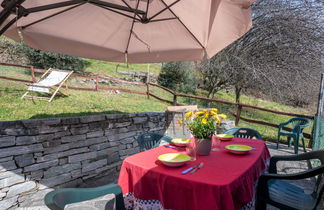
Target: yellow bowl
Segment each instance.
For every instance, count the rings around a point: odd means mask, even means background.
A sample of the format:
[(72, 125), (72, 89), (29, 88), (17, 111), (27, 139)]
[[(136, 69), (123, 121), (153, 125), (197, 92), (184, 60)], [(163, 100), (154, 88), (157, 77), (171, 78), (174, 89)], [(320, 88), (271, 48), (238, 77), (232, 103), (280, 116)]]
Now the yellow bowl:
[(183, 165), (188, 161), (191, 159), (188, 155), (183, 154), (179, 153), (165, 153), (167, 154), (163, 154), (159, 156), (158, 155), (158, 160), (160, 160), (164, 165), (172, 167), (177, 167)]
[(224, 147), (230, 152), (236, 154), (245, 154), (249, 152), (249, 151), (253, 149), (252, 147), (245, 145), (228, 145)]
[(185, 146), (191, 142), (189, 139), (181, 138), (175, 138), (177, 139), (172, 139), (171, 142), (172, 143), (177, 146)]
[(232, 140), (232, 139), (234, 136), (235, 135), (227, 134), (217, 134), (216, 137), (217, 138), (221, 140), (222, 141), (227, 141)]

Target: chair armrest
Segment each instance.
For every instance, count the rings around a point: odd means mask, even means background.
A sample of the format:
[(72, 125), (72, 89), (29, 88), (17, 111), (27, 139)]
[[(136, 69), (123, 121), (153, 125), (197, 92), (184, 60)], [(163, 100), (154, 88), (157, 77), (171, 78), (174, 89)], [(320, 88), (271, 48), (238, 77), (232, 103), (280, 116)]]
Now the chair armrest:
[(72, 188), (58, 189), (47, 193), (44, 199), (45, 204), (52, 210), (62, 210), (62, 206), (59, 206), (57, 202), (55, 202), (55, 196), (61, 195), (61, 197), (69, 198), (69, 202), (63, 202), (64, 204), (63, 205), (70, 203), (80, 202), (82, 201), (89, 200), (108, 194), (115, 194), (116, 198), (116, 209), (125, 209), (124, 204), (123, 198), (122, 191), (119, 185), (113, 184), (108, 184), (110, 185), (105, 185), (100, 187), (92, 188)]
[(283, 127), (289, 124), (291, 122), (287, 121), (289, 122), (284, 122), (279, 124), (279, 126), (278, 124), (279, 128)]
[(324, 162), (324, 151), (313, 151), (311, 152), (294, 155), (284, 156), (275, 156), (271, 157), (270, 162), (269, 169), (269, 173), (273, 173), (276, 174), (277, 172), (276, 164), (280, 161), (295, 161), (304, 160), (317, 159), (321, 160), (322, 165)]
[(324, 165), (317, 167), (313, 169), (309, 169), (309, 170), (297, 173), (291, 174), (264, 174), (260, 176), (260, 180), (268, 181), (270, 179), (275, 179), (292, 180), (304, 179), (306, 178), (313, 177), (320, 174), (324, 173)]

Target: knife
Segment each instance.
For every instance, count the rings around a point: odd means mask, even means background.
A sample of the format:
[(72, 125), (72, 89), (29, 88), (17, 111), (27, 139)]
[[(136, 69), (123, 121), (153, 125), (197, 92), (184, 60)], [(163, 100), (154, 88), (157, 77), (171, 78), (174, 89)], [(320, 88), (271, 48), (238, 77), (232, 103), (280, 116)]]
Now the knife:
[(191, 171), (190, 174), (192, 174), (198, 170), (199, 169), (203, 167), (203, 163), (202, 162), (198, 164), (198, 166)]
[(164, 147), (169, 148), (175, 149), (178, 150), (178, 148), (174, 146), (170, 145), (163, 145)]
[(198, 164), (193, 166), (183, 171), (182, 172), (183, 176), (184, 175), (191, 171), (192, 170), (197, 169), (195, 168), (199, 167), (200, 163)]

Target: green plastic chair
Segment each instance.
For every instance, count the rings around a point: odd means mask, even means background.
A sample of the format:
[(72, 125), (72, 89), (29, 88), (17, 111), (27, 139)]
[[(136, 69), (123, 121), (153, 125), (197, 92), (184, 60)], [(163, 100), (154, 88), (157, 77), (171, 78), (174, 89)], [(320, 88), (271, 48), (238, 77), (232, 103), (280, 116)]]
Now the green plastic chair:
[[(287, 136), (288, 142), (288, 147), (290, 147), (291, 141), (292, 138), (294, 142), (294, 150), (295, 154), (298, 154), (299, 138), (303, 139), (302, 140), (302, 141), (304, 152), (306, 152), (304, 138), (303, 133), (303, 129), (309, 126), (311, 121), (306, 118), (296, 117), (298, 118), (293, 118), (286, 122), (282, 123), (279, 124), (278, 134), (277, 145), (277, 150), (279, 147), (280, 136)], [(287, 131), (283, 130), (284, 127), (288, 125), (292, 127), (292, 131)]]
[[(269, 173), (261, 175), (258, 182), (256, 193), (256, 203), (255, 210), (261, 210), (266, 209), (267, 204), (271, 204), (273, 206), (281, 209), (294, 210), (298, 209), (303, 210), (315, 210), (319, 203), (322, 197), (324, 189), (324, 181), (323, 177), (324, 169), (324, 150), (316, 151), (296, 155), (284, 156), (273, 156), (270, 160)], [(318, 167), (312, 168), (301, 172), (290, 174), (277, 174), (277, 162), (282, 161), (304, 161), (315, 160), (313, 159), (319, 160), (320, 164)], [(315, 179), (316, 183), (311, 193), (305, 193), (303, 188), (296, 185), (292, 182), (300, 180), (309, 179)]]
[(142, 152), (143, 151), (148, 150), (159, 146), (161, 142), (162, 141), (166, 141), (164, 142), (170, 143), (172, 139), (171, 137), (162, 135), (162, 134), (150, 132), (146, 132), (138, 136), (137, 141)]
[(251, 139), (255, 138), (261, 140), (262, 140), (262, 135), (257, 131), (253, 129), (249, 128), (239, 127), (234, 127), (236, 128), (232, 128), (224, 132), (226, 134), (230, 134), (236, 136), (234, 137), (247, 138)]
[(122, 191), (119, 185), (114, 184), (106, 185), (94, 188), (73, 188), (57, 189), (46, 194), (44, 201), (47, 207), (53, 210), (64, 210), (65, 205), (78, 202), (89, 200), (103, 196), (109, 194), (115, 194), (116, 198), (116, 210), (125, 210), (124, 202), (123, 198)]

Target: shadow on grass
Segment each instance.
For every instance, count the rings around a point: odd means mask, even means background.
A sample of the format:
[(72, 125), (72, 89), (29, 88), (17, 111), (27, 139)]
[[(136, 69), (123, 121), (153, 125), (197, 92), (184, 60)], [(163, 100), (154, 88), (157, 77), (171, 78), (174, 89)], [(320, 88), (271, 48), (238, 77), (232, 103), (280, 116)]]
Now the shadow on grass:
[(51, 114), (38, 114), (34, 115), (28, 119), (35, 119), (52, 118), (56, 118), (73, 117), (88, 116), (93, 115), (110, 114), (130, 114), (127, 112), (123, 112), (115, 110), (106, 110), (108, 111), (96, 112), (87, 112), (69, 113)]

